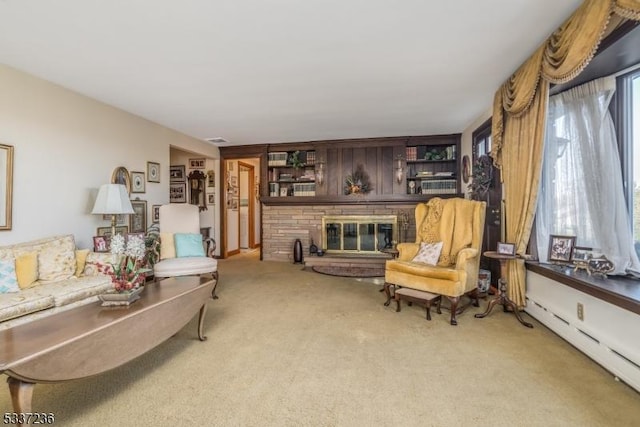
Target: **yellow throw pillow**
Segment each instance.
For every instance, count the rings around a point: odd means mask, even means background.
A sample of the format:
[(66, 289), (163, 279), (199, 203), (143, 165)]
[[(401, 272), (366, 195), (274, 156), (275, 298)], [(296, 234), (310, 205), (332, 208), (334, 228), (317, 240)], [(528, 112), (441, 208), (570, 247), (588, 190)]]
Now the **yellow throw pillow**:
[(87, 257), (89, 253), (89, 249), (80, 249), (82, 250), (77, 250), (75, 251), (76, 261), (76, 266), (75, 277), (79, 277), (83, 275)]
[(38, 279), (38, 252), (29, 252), (18, 255), (15, 260), (16, 272), (19, 288), (25, 289), (33, 285)]
[(176, 258), (176, 252), (174, 240), (174, 233), (160, 233), (160, 259)]

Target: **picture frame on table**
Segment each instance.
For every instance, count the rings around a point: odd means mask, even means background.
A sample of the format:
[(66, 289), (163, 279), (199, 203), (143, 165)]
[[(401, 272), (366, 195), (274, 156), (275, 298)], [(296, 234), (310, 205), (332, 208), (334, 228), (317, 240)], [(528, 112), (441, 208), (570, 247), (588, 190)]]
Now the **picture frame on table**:
[(583, 263), (588, 262), (592, 258), (593, 254), (593, 248), (587, 247), (583, 247), (575, 246), (572, 254), (571, 261), (574, 263)]
[(186, 181), (181, 183), (170, 183), (170, 203), (186, 203), (187, 199), (186, 194)]
[(160, 212), (159, 210), (161, 205), (152, 205), (152, 223), (159, 223)]
[(94, 252), (109, 252), (110, 248), (110, 240), (108, 236), (94, 236), (93, 238)]
[(129, 226), (129, 233), (145, 233), (147, 226), (146, 227), (147, 217), (147, 202), (143, 200), (131, 200), (131, 204), (134, 211), (134, 213), (129, 216), (130, 223)]
[(192, 169), (205, 169), (206, 163), (206, 159), (204, 158), (192, 158), (194, 159), (189, 159), (189, 168)]
[(170, 182), (186, 182), (185, 165), (173, 165), (171, 166), (170, 167)]
[(145, 193), (145, 172), (133, 171), (130, 173), (131, 177), (131, 193)]
[[(97, 230), (96, 235), (99, 236), (105, 236), (109, 238), (111, 237), (111, 227), (109, 226), (107, 227), (98, 227)], [(120, 234), (124, 236), (129, 232), (127, 224), (122, 226), (116, 226), (115, 229), (116, 234)]]
[(576, 236), (556, 235), (550, 235), (549, 242), (548, 262), (571, 263), (573, 252), (575, 246)]
[(511, 243), (502, 242), (498, 242), (496, 252), (501, 255), (514, 256), (516, 255), (516, 248), (515, 244)]
[(156, 162), (152, 162), (148, 161), (147, 164), (147, 181), (149, 182), (156, 183), (160, 183), (160, 164)]

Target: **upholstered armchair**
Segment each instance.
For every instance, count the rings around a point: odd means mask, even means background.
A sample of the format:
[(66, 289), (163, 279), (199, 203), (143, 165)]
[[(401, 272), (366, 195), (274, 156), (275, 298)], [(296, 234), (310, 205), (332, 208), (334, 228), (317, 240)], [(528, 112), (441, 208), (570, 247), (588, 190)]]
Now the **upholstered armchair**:
[[(458, 198), (443, 199), (434, 198), (425, 203), (420, 204), (415, 208), (416, 230), (416, 243), (401, 243), (396, 246), (399, 252), (397, 259), (386, 261), (384, 290), (387, 296), (385, 305), (389, 305), (391, 298), (390, 286), (404, 287), (432, 293), (447, 297), (451, 304), (451, 325), (457, 325), (458, 304), (462, 295), (469, 295), (478, 307), (477, 282), (484, 227), (486, 203)], [(417, 254), (425, 255), (425, 250), (430, 250), (441, 245), (441, 251), (430, 262), (435, 265), (426, 264)]]
[(216, 299), (215, 290), (218, 281), (217, 260), (212, 256), (215, 249), (215, 241), (210, 238), (203, 241), (200, 233), (199, 216), (199, 207), (191, 204), (167, 204), (159, 207), (159, 244), (160, 248), (159, 255), (160, 260), (153, 265), (154, 275), (157, 278), (207, 274), (211, 274), (216, 283), (212, 292), (212, 297)]

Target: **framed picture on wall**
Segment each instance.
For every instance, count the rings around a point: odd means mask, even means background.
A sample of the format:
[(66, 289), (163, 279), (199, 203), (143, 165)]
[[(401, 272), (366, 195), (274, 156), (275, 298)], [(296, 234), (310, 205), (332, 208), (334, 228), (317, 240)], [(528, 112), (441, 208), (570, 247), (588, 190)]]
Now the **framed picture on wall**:
[(185, 165), (173, 165), (171, 166), (170, 167), (170, 182), (185, 182), (186, 180), (185, 169)]
[(131, 193), (145, 193), (145, 172), (137, 172), (133, 171), (130, 173), (131, 177)]
[(159, 210), (161, 205), (153, 205), (152, 208), (152, 222), (154, 223), (158, 223), (159, 221), (160, 212)]
[(209, 205), (214, 205), (215, 203), (215, 193), (210, 193), (206, 195), (208, 200), (207, 200)]
[(149, 182), (160, 183), (160, 164), (155, 162), (147, 162), (147, 181)]
[(186, 195), (186, 182), (181, 183), (170, 183), (170, 203), (186, 203), (187, 200)]
[(206, 162), (205, 158), (195, 158), (193, 159), (189, 159), (189, 168), (192, 169), (205, 169)]
[(143, 233), (146, 231), (147, 213), (147, 202), (143, 200), (132, 200), (131, 203), (134, 213), (129, 216), (130, 221), (129, 228), (130, 233)]
[(207, 187), (212, 188), (216, 187), (215, 186), (215, 173), (213, 170), (209, 170), (208, 172), (207, 170)]

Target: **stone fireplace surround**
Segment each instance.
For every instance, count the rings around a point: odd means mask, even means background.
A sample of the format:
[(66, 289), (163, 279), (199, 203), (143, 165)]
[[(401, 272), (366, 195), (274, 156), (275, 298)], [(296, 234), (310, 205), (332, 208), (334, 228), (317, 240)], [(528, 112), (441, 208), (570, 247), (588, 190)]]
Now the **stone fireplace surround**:
[[(317, 247), (321, 247), (322, 237), (322, 217), (329, 215), (398, 215), (399, 237), (398, 242), (415, 241), (415, 222), (414, 213), (416, 202), (407, 204), (371, 204), (361, 203), (349, 205), (298, 205), (292, 206), (262, 205), (262, 254), (263, 260), (293, 262), (293, 246), (296, 239), (301, 239), (305, 259), (316, 256), (308, 254), (312, 238)], [(406, 233), (400, 228), (400, 212), (408, 214), (409, 223)]]

